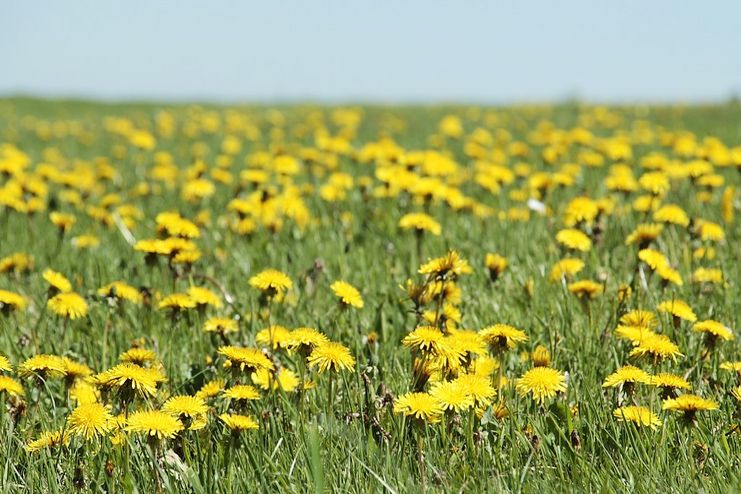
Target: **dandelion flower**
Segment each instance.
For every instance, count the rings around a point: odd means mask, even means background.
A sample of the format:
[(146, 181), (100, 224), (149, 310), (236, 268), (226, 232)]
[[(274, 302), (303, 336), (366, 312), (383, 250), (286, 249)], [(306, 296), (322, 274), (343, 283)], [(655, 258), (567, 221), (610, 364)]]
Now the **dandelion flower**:
[(472, 269), (466, 260), (461, 258), (457, 251), (451, 250), (447, 255), (439, 258), (432, 259), (420, 266), (419, 273), (425, 275), (431, 275), (437, 278), (443, 278), (449, 276), (455, 278), (463, 274), (468, 274), (472, 273)]
[(344, 306), (352, 306), (359, 309), (364, 307), (364, 303), (360, 293), (355, 287), (344, 281), (336, 281), (331, 284), (331, 288), (335, 295), (340, 298), (341, 302)]
[(199, 430), (206, 426), (207, 419), (208, 407), (203, 398), (197, 396), (183, 395), (177, 395), (169, 398), (162, 406), (162, 411), (169, 413), (180, 420), (184, 427), (189, 430)]
[(185, 309), (191, 309), (196, 307), (196, 302), (186, 293), (174, 293), (167, 296), (160, 301), (158, 305), (158, 309), (169, 309), (176, 312)]
[(355, 365), (355, 361), (348, 348), (340, 343), (330, 341), (326, 343), (316, 346), (307, 359), (308, 365), (318, 367), (318, 371), (322, 373), (328, 370), (338, 371), (341, 370), (353, 370)]
[(682, 357), (683, 355), (679, 350), (678, 346), (671, 341), (666, 335), (658, 334), (649, 334), (642, 338), (629, 354), (632, 357), (639, 357), (650, 356), (656, 362), (669, 358), (675, 361), (677, 357)]
[(253, 418), (254, 417), (236, 414), (229, 414), (225, 413), (220, 415), (219, 418), (229, 429), (236, 433), (248, 430), (255, 430), (259, 429), (259, 423)]
[(655, 430), (661, 423), (660, 419), (648, 408), (640, 406), (625, 406), (617, 409), (613, 411), (613, 415), (618, 421), (625, 422), (631, 422), (640, 427), (650, 427)]
[(573, 258), (566, 258), (559, 261), (552, 267), (549, 278), (553, 282), (559, 281), (563, 278), (570, 278), (576, 275), (586, 266), (582, 260)]
[(139, 347), (133, 347), (119, 355), (119, 361), (124, 362), (128, 362), (139, 366), (143, 366), (147, 363), (156, 361), (157, 357), (156, 353), (150, 349)]
[(135, 288), (121, 281), (115, 281), (98, 289), (97, 294), (102, 297), (120, 300), (125, 300), (137, 304), (141, 303), (143, 300), (141, 293)]
[(542, 345), (538, 345), (533, 351), (531, 355), (532, 360), (534, 367), (549, 367), (551, 360), (551, 356), (549, 351), (546, 347)]
[(236, 385), (229, 388), (224, 391), (224, 396), (232, 400), (239, 401), (244, 401), (259, 400), (260, 396), (259, 392), (254, 386), (248, 385)]
[(441, 382), (434, 385), (430, 390), (429, 394), (440, 403), (443, 410), (448, 411), (461, 412), (469, 408), (474, 404), (473, 399), (470, 395), (467, 387), (459, 381), (451, 381), (449, 382)]
[(175, 437), (178, 432), (182, 431), (184, 427), (180, 420), (169, 413), (164, 411), (140, 411), (129, 415), (125, 429), (129, 433), (143, 434), (150, 438), (158, 440)]
[(485, 265), (489, 272), (490, 278), (492, 282), (496, 281), (506, 269), (508, 265), (507, 259), (495, 253), (487, 253), (485, 259)]
[(238, 332), (238, 325), (237, 321), (231, 318), (223, 317), (211, 317), (205, 321), (203, 329), (206, 332), (212, 332), (225, 334)]
[(671, 314), (674, 318), (684, 320), (691, 322), (696, 322), (697, 317), (688, 304), (681, 300), (676, 299), (674, 300), (669, 300), (661, 302), (657, 307), (657, 311)]
[(206, 383), (197, 391), (195, 396), (199, 398), (206, 399), (211, 398), (217, 395), (223, 391), (226, 382), (222, 379), (216, 379)]
[(106, 434), (113, 428), (113, 417), (104, 405), (97, 403), (87, 403), (79, 406), (71, 412), (67, 420), (69, 430), (72, 435), (80, 436), (89, 441)]
[(83, 317), (88, 314), (88, 306), (84, 298), (78, 294), (73, 292), (62, 292), (49, 299), (47, 305), (53, 312), (59, 316), (73, 320)]
[(714, 339), (720, 338), (724, 340), (732, 340), (735, 336), (732, 330), (720, 322), (713, 320), (705, 320), (695, 323), (692, 327), (693, 331), (707, 334), (710, 337)]
[(221, 299), (215, 293), (208, 289), (203, 287), (191, 286), (187, 291), (188, 297), (194, 302), (196, 307), (200, 307), (211, 306), (218, 309), (223, 306)]
[(648, 223), (646, 224), (640, 224), (626, 237), (625, 244), (630, 245), (637, 244), (642, 249), (646, 248), (650, 243), (658, 238), (664, 227), (662, 224), (654, 223)]
[(604, 287), (599, 283), (589, 280), (580, 280), (568, 284), (568, 290), (580, 299), (593, 299), (602, 294)]
[(40, 376), (43, 378), (55, 378), (62, 377), (66, 374), (64, 361), (61, 357), (54, 355), (39, 354), (31, 357), (18, 366), (18, 372), (21, 377)]
[(442, 230), (441, 225), (430, 216), (424, 213), (409, 213), (402, 217), (399, 222), (399, 227), (405, 230), (409, 230), (413, 229), (419, 232), (427, 231), (436, 236), (440, 235)]
[(51, 269), (46, 269), (42, 275), (44, 279), (50, 284), (50, 288), (58, 292), (64, 293), (72, 291), (72, 286), (68, 279), (63, 275)]
[(32, 453), (45, 449), (53, 448), (59, 446), (67, 446), (70, 441), (70, 435), (69, 431), (55, 431), (43, 432), (38, 438), (27, 443), (24, 448), (27, 452)]
[(12, 378), (4, 375), (0, 375), (0, 393), (4, 392), (11, 396), (21, 397), (25, 395), (23, 387), (19, 382)]
[(592, 246), (592, 241), (586, 234), (579, 230), (575, 229), (562, 229), (556, 235), (556, 240), (559, 244), (563, 245), (569, 249), (576, 250), (583, 252), (586, 252), (590, 250)]
[(292, 281), (287, 275), (280, 271), (272, 269), (267, 269), (253, 276), (249, 280), (249, 285), (270, 296), (276, 295), (292, 288)]
[(685, 211), (677, 205), (673, 204), (666, 204), (654, 212), (653, 216), (653, 220), (658, 222), (675, 224), (683, 227), (687, 227), (690, 221)]
[(284, 343), (287, 348), (297, 351), (303, 355), (307, 355), (317, 346), (329, 342), (328, 338), (325, 335), (313, 328), (300, 327), (292, 330), (286, 338)]
[(554, 397), (557, 393), (566, 391), (566, 380), (564, 375), (558, 370), (547, 367), (534, 367), (526, 372), (522, 377), (517, 380), (516, 387), (519, 394), (523, 396), (531, 393), (533, 398), (539, 405), (543, 403), (545, 399)]
[(14, 292), (0, 289), (0, 310), (7, 314), (11, 310), (21, 310), (26, 308), (28, 304), (28, 300), (23, 296)]
[(231, 367), (237, 367), (244, 372), (250, 373), (260, 369), (273, 369), (274, 365), (270, 360), (260, 349), (231, 346), (223, 346), (218, 349), (218, 353), (226, 357), (227, 362), (224, 366)]
[(489, 375), (473, 374), (462, 374), (454, 380), (458, 385), (463, 387), (468, 395), (473, 401), (475, 407), (488, 406), (496, 395), (496, 389), (492, 384), (491, 379)]
[(283, 348), (287, 345), (287, 341), (290, 335), (290, 331), (285, 327), (278, 325), (273, 325), (259, 331), (256, 335), (255, 339), (258, 344), (269, 346), (273, 349)]
[(397, 398), (394, 403), (394, 412), (413, 417), (418, 420), (430, 423), (435, 423), (439, 422), (444, 410), (442, 404), (436, 399), (428, 393), (411, 392), (403, 395)]
[(153, 397), (156, 393), (158, 385), (167, 380), (157, 369), (144, 368), (129, 362), (124, 362), (98, 374), (94, 378), (97, 383), (103, 388), (118, 390), (121, 397), (124, 401), (128, 402), (132, 400), (135, 395), (144, 398)]
[(12, 366), (8, 358), (3, 355), (0, 355), (0, 372), (11, 372), (12, 370)]
[(496, 351), (514, 348), (518, 343), (527, 341), (528, 337), (524, 332), (509, 325), (505, 324), (496, 324), (487, 327), (479, 331), (479, 335)]
[(674, 374), (664, 372), (651, 376), (648, 384), (653, 386), (662, 390), (663, 394), (667, 396), (677, 390), (687, 390), (691, 389), (691, 385), (682, 377)]
[(662, 409), (677, 412), (683, 412), (685, 420), (690, 421), (694, 421), (697, 411), (708, 411), (717, 410), (718, 406), (716, 402), (691, 394), (684, 394), (674, 398), (668, 399), (663, 402)]
[(646, 372), (641, 369), (631, 365), (627, 365), (622, 367), (615, 372), (606, 377), (601, 387), (615, 387), (627, 384), (631, 385), (639, 383), (645, 384), (650, 382), (651, 376)]
[[(252, 382), (264, 390), (275, 390), (280, 389), (286, 392), (293, 392), (299, 387), (300, 381), (296, 373), (284, 367), (274, 372), (263, 369), (256, 372), (252, 375)], [(305, 381), (304, 386), (307, 384)]]

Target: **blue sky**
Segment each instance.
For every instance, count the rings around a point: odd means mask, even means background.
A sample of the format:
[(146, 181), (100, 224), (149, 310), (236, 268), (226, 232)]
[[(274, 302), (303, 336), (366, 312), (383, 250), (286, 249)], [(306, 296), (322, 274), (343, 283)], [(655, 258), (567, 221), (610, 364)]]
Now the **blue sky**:
[(717, 101), (741, 92), (741, 1), (692, 2), (655, 0), (610, 2), (578, 1), (445, 2), (408, 0), (355, 2), (334, 0), (300, 1), (67, 1), (0, 0), (0, 93), (123, 99), (213, 100), (220, 101), (275, 101), (474, 102), (491, 103), (556, 100), (573, 97), (597, 101)]

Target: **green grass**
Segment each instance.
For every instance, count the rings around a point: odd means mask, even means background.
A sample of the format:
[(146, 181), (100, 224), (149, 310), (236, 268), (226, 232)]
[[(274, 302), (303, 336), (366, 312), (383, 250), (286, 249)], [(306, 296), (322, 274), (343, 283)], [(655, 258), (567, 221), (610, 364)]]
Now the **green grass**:
[[(586, 266), (579, 279), (606, 279), (606, 293), (589, 304), (589, 314), (563, 285), (547, 280), (551, 266), (565, 255), (553, 238), (563, 226), (563, 208), (574, 196), (609, 197), (602, 181), (610, 167), (584, 168), (573, 186), (552, 190), (544, 200), (554, 214), (520, 222), (478, 217), (433, 201), (426, 210), (442, 224), (443, 235), (423, 238), (423, 257), (437, 257), (454, 248), (474, 267), (473, 275), (460, 277), (462, 328), (478, 329), (503, 321), (526, 331), (530, 340), (505, 358), (507, 420), (476, 420), (473, 450), (468, 439), (469, 416), (449, 417), (446, 441), (438, 424), (417, 430), (423, 449), (422, 469), (412, 425), (381, 404), (385, 388), (397, 396), (410, 390), (412, 355), (399, 342), (416, 323), (400, 285), (408, 278), (420, 281), (414, 235), (396, 228), (402, 214), (423, 209), (405, 195), (389, 199), (367, 199), (356, 185), (343, 202), (327, 203), (314, 192), (303, 196), (314, 221), (303, 231), (288, 221), (277, 233), (260, 228), (250, 236), (238, 236), (224, 225), (228, 202), (238, 194), (239, 173), (248, 155), (271, 147), (268, 108), (203, 106), (223, 123), (230, 111), (248, 117), (263, 133), (257, 141), (245, 140), (231, 167), (236, 183), (217, 186), (217, 194), (196, 204), (180, 198), (183, 175), (158, 195), (138, 199), (129, 193), (133, 185), (147, 178), (155, 152), (138, 149), (103, 128), (105, 116), (126, 116), (139, 128), (153, 127), (160, 105), (0, 99), (0, 142), (12, 143), (31, 157), (31, 171), (45, 161), (44, 149), (55, 147), (70, 163), (107, 157), (119, 176), (85, 196), (85, 206), (97, 204), (106, 193), (116, 192), (145, 213), (130, 230), (137, 240), (155, 236), (154, 216), (171, 209), (192, 220), (202, 209), (211, 211), (211, 223), (196, 242), (204, 254), (188, 275), (175, 279), (165, 261), (149, 267), (115, 226), (105, 227), (81, 210), (59, 201), (60, 184), (49, 183), (47, 206), (76, 214), (77, 224), (61, 240), (45, 212), (28, 215), (5, 208), (0, 215), (0, 257), (23, 251), (35, 257), (35, 267), (29, 275), (0, 275), (0, 288), (19, 292), (31, 300), (27, 310), (0, 317), (0, 351), (16, 365), (35, 353), (64, 354), (100, 371), (112, 366), (136, 338), (143, 337), (160, 358), (169, 379), (156, 399), (136, 407), (156, 407), (171, 394), (194, 393), (208, 379), (228, 376), (213, 358), (219, 342), (200, 331), (206, 316), (192, 310), (176, 320), (157, 308), (127, 304), (114, 309), (94, 294), (105, 284), (118, 279), (162, 295), (184, 290), (202, 274), (217, 280), (234, 299), (233, 304), (206, 314), (240, 315), (240, 332), (232, 342), (252, 346), (256, 332), (267, 324), (259, 319), (258, 294), (246, 280), (269, 266), (284, 271), (295, 281), (289, 303), (273, 304), (271, 320), (288, 328), (310, 325), (350, 347), (358, 369), (334, 376), (335, 403), (327, 403), (328, 375), (311, 375), (317, 381), (301, 407), (296, 394), (268, 393), (250, 409), (262, 427), (235, 441), (213, 413), (205, 430), (186, 432), (183, 459), (166, 443), (156, 460), (143, 440), (132, 435), (124, 447), (73, 441), (70, 446), (28, 454), (22, 447), (42, 431), (61, 428), (72, 406), (59, 379), (37, 386), (25, 379), (25, 412), (16, 423), (10, 415), (11, 401), (1, 393), (0, 486), (4, 492), (71, 492), (79, 466), (86, 490), (93, 492), (304, 492), (476, 492), (483, 491), (542, 492), (731, 492), (739, 489), (740, 436), (729, 428), (740, 419), (738, 403), (729, 393), (737, 377), (718, 368), (721, 361), (739, 360), (739, 341), (720, 342), (703, 361), (703, 339), (684, 322), (677, 330), (663, 314), (658, 328), (676, 342), (686, 357), (661, 364), (661, 369), (687, 375), (695, 393), (718, 401), (720, 410), (698, 414), (698, 422), (689, 428), (662, 407), (657, 393), (639, 386), (635, 401), (652, 409), (663, 421), (657, 431), (616, 422), (617, 392), (601, 388), (603, 378), (628, 361), (629, 346), (612, 335), (620, 311), (636, 308), (653, 310), (658, 302), (675, 297), (689, 302), (699, 319), (715, 319), (738, 329), (739, 222), (723, 223), (718, 188), (709, 203), (698, 202), (690, 180), (675, 180), (667, 201), (681, 205), (690, 216), (723, 224), (726, 236), (713, 261), (692, 259), (692, 250), (701, 244), (680, 227), (667, 227), (656, 244), (682, 274), (684, 286), (663, 288), (653, 275), (645, 291), (638, 282), (631, 300), (619, 308), (617, 286), (632, 281), (637, 264), (636, 247), (623, 245), (625, 237), (644, 217), (628, 208), (637, 194), (616, 197), (620, 211), (604, 219), (604, 236), (584, 258)], [(630, 129), (642, 119), (657, 135), (661, 129), (689, 131), (701, 140), (714, 135), (730, 148), (741, 145), (741, 106), (732, 104), (706, 107), (629, 107), (612, 109), (623, 121), (616, 129), (592, 127), (599, 137)], [(406, 150), (425, 149), (441, 118), (451, 112), (462, 116), (467, 134), (486, 123), (466, 108), (368, 107), (351, 145), (358, 149), (387, 132), (390, 114), (406, 123), (406, 129), (392, 136)], [(515, 392), (513, 383), (531, 364), (520, 360), (519, 351), (530, 351), (539, 343), (551, 349), (554, 367), (569, 374), (568, 392), (540, 408)], [(496, 112), (512, 139), (526, 141), (541, 120), (550, 120), (559, 129), (572, 129), (593, 108), (572, 106), (483, 109)], [(66, 324), (46, 309), (47, 285), (40, 275), (48, 266), (66, 275), (91, 306), (87, 317)], [(222, 126), (213, 133), (158, 135), (156, 151), (170, 152), (181, 171), (193, 164), (192, 143), (205, 142), (204, 163), (214, 167), (225, 132)], [(323, 114), (331, 133), (339, 132), (329, 119), (331, 107), (279, 107), (285, 118), (285, 138), (271, 146), (292, 153), (315, 144), (311, 133), (297, 135), (313, 111)], [(499, 211), (524, 206), (507, 197), (518, 181), (494, 196), (468, 179), (459, 186), (465, 194)], [(340, 310), (328, 284), (344, 278), (360, 290), (366, 303), (362, 310)], [(727, 283), (704, 290), (689, 278), (698, 266), (721, 267)], [(563, 163), (576, 163), (576, 144), (553, 165), (544, 164), (536, 144), (529, 144), (534, 153), (523, 159), (536, 170), (556, 171)], [(482, 261), (488, 251), (506, 256), (510, 265), (496, 284), (490, 282)], [(338, 169), (355, 177), (374, 176), (374, 166), (339, 155)], [(629, 164), (638, 178), (640, 157), (655, 151), (675, 156), (656, 141), (635, 145)], [(473, 167), (461, 141), (450, 140), (444, 145), (464, 170)], [(89, 232), (101, 238), (98, 249), (76, 250), (70, 237)], [(313, 292), (306, 289), (306, 276), (318, 258), (326, 266)], [(738, 164), (715, 168), (728, 185), (739, 186)], [(194, 117), (190, 105), (167, 106), (180, 126)], [(328, 178), (303, 172), (293, 181), (320, 187)], [(297, 370), (298, 355), (279, 354), (281, 364)], [(37, 131), (54, 122), (67, 122), (46, 135)], [(371, 330), (378, 334), (378, 344), (365, 344)], [(126, 149), (125, 156), (113, 157), (116, 144)], [(522, 287), (530, 280), (534, 283), (531, 297)], [(216, 399), (214, 409), (223, 412), (227, 404)]]

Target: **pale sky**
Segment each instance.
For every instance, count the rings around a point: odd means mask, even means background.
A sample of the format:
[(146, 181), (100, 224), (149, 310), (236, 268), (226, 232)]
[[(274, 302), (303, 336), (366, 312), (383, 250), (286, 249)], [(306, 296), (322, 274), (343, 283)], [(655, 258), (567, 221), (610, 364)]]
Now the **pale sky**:
[(411, 102), (464, 102), (497, 103), (556, 100), (575, 97), (597, 102), (722, 100), (741, 92), (741, 2), (732, 0), (694, 2), (654, 0), (512, 1), (507, 2), (410, 0), (384, 1), (319, 0), (307, 1), (108, 1), (0, 0), (0, 95), (19, 94), (113, 99), (242, 101)]

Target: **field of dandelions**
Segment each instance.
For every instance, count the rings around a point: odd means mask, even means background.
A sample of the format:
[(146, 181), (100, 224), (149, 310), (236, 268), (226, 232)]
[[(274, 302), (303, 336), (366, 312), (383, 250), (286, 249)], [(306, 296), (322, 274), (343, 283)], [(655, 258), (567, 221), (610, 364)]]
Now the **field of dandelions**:
[(741, 108), (736, 104), (701, 107), (526, 106), (507, 108), (453, 107), (245, 107), (125, 105), (0, 99), (0, 490), (4, 492), (478, 492), (482, 491), (731, 492), (741, 487), (741, 356), (736, 336), (739, 308), (739, 183), (741, 167)]

